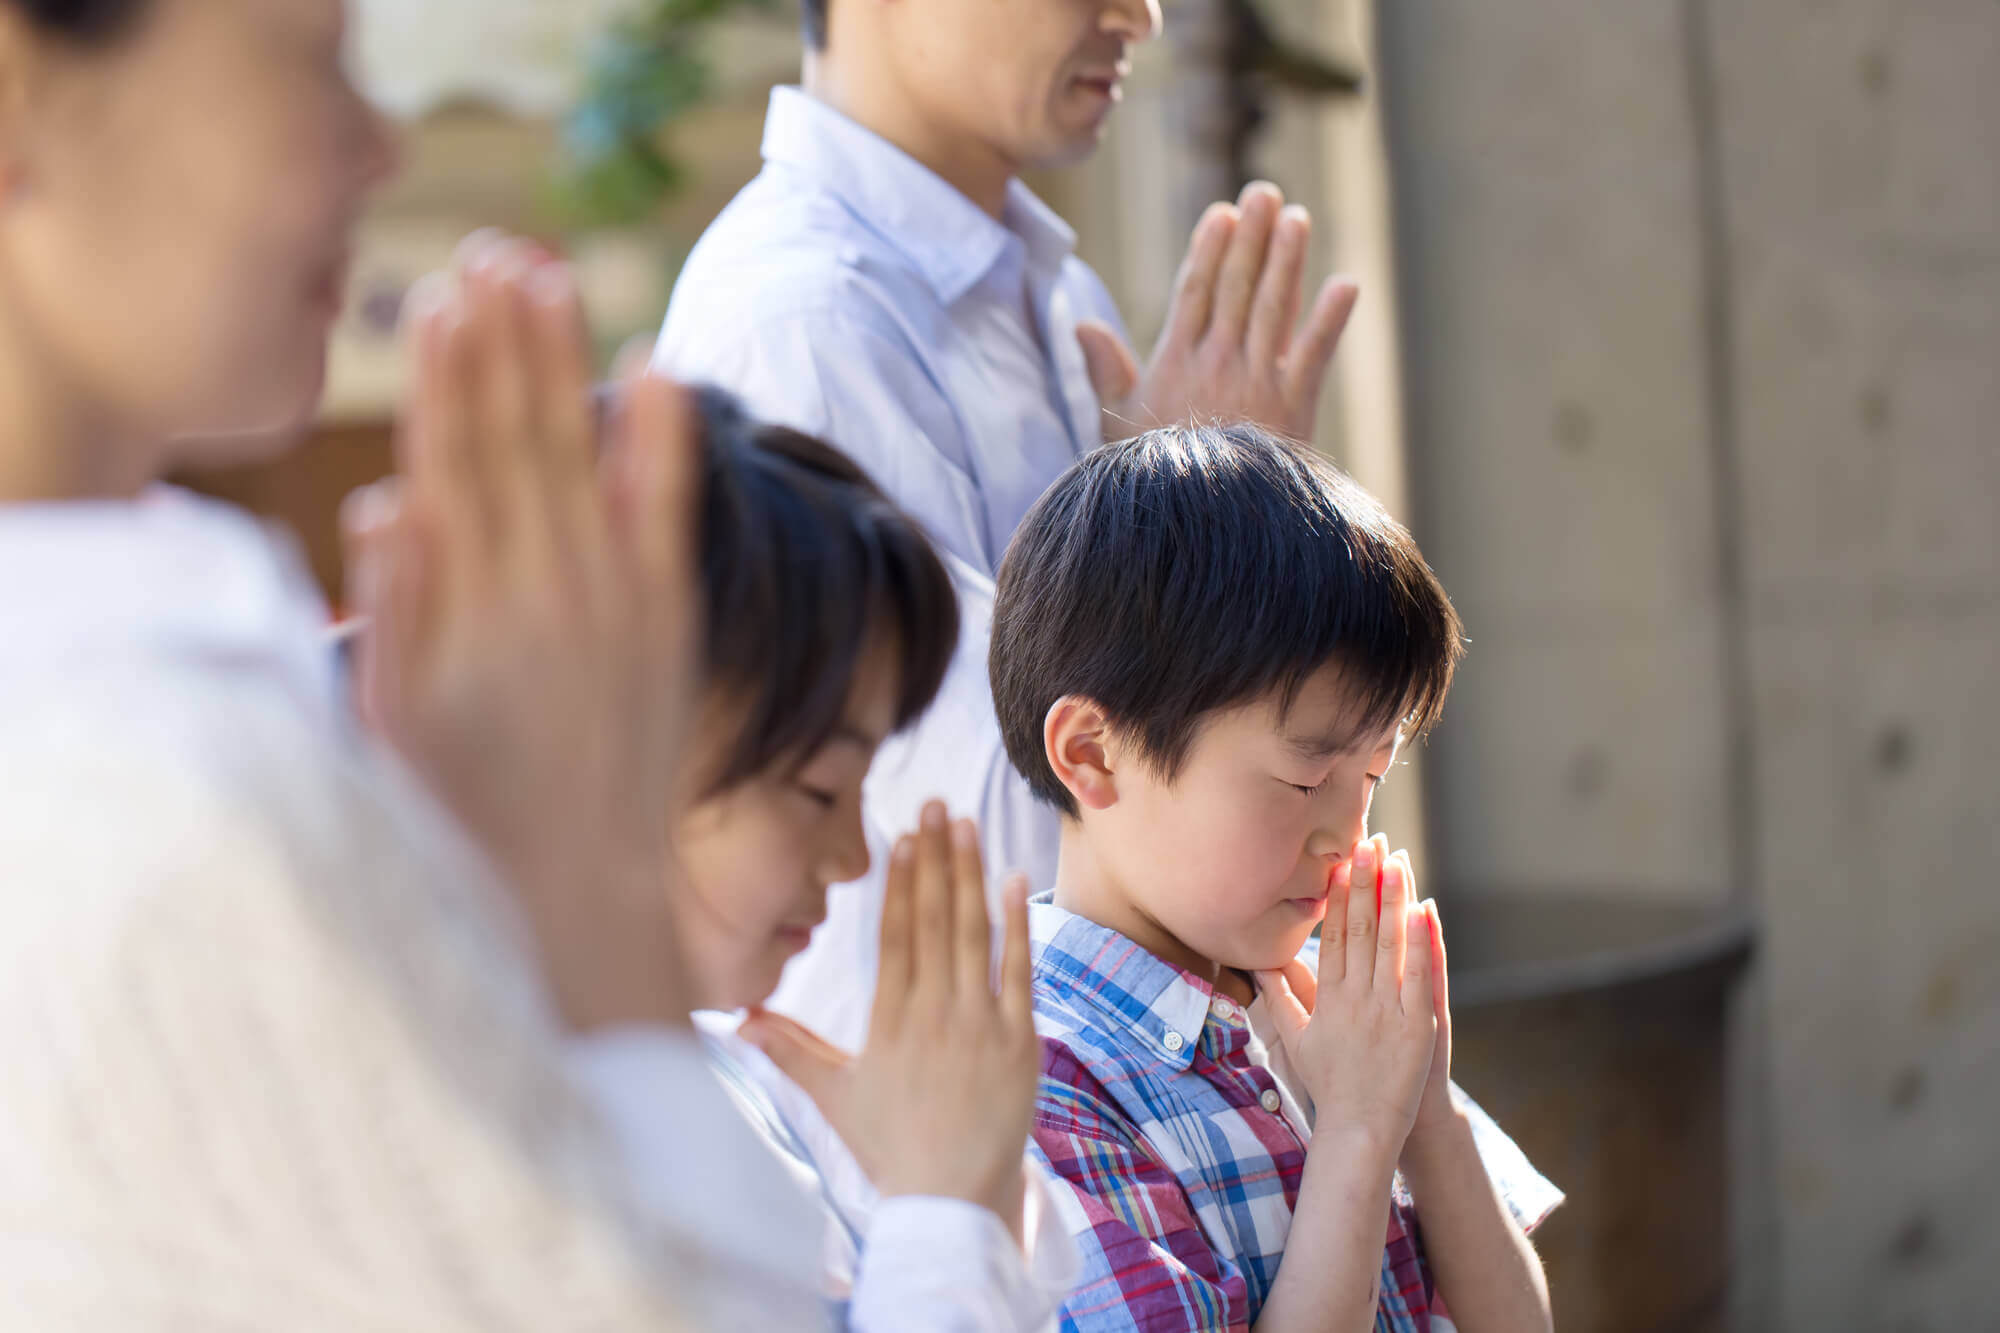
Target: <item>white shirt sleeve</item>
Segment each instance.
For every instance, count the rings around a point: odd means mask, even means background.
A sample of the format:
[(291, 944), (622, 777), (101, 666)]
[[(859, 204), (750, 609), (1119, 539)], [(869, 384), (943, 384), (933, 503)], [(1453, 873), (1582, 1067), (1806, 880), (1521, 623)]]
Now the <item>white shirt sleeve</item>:
[(1018, 1242), (993, 1211), (960, 1199), (920, 1196), (882, 1199), (848, 1148), (804, 1091), (787, 1079), (766, 1057), (718, 1025), (709, 1027), (737, 1065), (759, 1085), (813, 1161), (826, 1202), (862, 1240), (851, 1273), (830, 1273), (834, 1286), (851, 1285), (846, 1327), (853, 1333), (1028, 1333), (1049, 1328), (1080, 1273), (1080, 1261), (1064, 1222), (1056, 1214), (1044, 1174), (1023, 1155), (1027, 1182), (1023, 1242)]

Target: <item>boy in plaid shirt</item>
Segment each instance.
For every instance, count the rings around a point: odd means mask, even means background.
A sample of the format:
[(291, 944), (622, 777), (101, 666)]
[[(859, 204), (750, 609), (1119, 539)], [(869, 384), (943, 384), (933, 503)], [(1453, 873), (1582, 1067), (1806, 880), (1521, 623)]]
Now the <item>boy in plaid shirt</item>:
[(1407, 532), (1329, 462), (1251, 426), (1162, 429), (1088, 455), (1048, 491), (1018, 529), (999, 578), (989, 665), (1009, 757), (1038, 794), (1065, 814), (1056, 886), (1031, 906), (1037, 1023), (1045, 1049), (1032, 1148), (1050, 1169), (1086, 1262), (1083, 1280), (1063, 1309), (1066, 1330), (1421, 1330), (1502, 1333), (1550, 1328), (1547, 1289), (1527, 1234), (1562, 1197), (1449, 1079), (1450, 1027), (1442, 938), (1433, 904), (1417, 902), (1408, 855), (1367, 834), (1368, 804), (1404, 741), (1438, 716), (1461, 651), (1459, 618)]

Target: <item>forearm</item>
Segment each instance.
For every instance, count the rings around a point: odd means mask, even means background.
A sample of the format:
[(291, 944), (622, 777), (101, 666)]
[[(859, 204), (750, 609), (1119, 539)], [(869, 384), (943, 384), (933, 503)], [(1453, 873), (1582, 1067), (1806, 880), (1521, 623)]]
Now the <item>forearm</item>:
[(1412, 1134), (1401, 1166), (1417, 1205), (1427, 1256), (1438, 1287), (1461, 1333), (1545, 1333), (1553, 1327), (1546, 1279), (1532, 1244), (1509, 1213), (1481, 1159), (1469, 1123), (1462, 1111)]
[(1396, 1145), (1366, 1134), (1346, 1134), (1330, 1129), (1315, 1135), (1309, 1151), (1283, 1261), (1254, 1329), (1259, 1333), (1365, 1333), (1374, 1327), (1379, 1294), (1378, 1288), (1396, 1161)]

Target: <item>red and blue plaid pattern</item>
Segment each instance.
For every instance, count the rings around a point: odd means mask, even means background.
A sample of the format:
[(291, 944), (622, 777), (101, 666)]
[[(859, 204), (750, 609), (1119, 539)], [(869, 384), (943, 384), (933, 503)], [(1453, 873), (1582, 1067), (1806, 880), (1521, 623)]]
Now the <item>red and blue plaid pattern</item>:
[[(1256, 1321), (1282, 1258), (1309, 1143), (1309, 1116), (1269, 1069), (1270, 1057), (1241, 1007), (1117, 933), (1054, 906), (1043, 897), (1031, 907), (1036, 1020), (1043, 1039), (1043, 1067), (1031, 1147), (1062, 1187), (1055, 1191), (1083, 1256), (1083, 1276), (1062, 1310), (1065, 1331), (1247, 1330)], [(1397, 1179), (1382, 1261), (1377, 1333), (1430, 1333), (1435, 1294), (1411, 1199)], [(1561, 1198), (1503, 1134), (1468, 1102), (1487, 1164), (1518, 1222), (1532, 1228)], [(1439, 1306), (1435, 1330), (1450, 1328)]]

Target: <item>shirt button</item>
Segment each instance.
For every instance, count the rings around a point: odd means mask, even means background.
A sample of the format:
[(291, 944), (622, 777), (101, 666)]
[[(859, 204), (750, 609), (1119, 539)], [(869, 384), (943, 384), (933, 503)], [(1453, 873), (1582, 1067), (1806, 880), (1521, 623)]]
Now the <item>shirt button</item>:
[(1274, 1114), (1280, 1111), (1282, 1103), (1280, 1095), (1276, 1090), (1266, 1090), (1261, 1095), (1259, 1100), (1265, 1110)]
[(1181, 1050), (1185, 1043), (1181, 1033), (1169, 1030), (1163, 1038), (1163, 1045), (1168, 1052), (1177, 1052)]
[(1218, 1019), (1228, 1020), (1234, 1016), (1234, 1007), (1229, 1000), (1221, 997), (1216, 997), (1211, 1004), (1211, 1013)]

